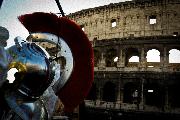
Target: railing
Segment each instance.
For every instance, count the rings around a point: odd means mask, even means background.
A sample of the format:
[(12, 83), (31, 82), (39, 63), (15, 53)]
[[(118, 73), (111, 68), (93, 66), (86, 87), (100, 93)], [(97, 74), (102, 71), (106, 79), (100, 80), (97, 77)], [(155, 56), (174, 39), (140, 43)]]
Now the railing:
[(138, 67), (139, 66), (139, 62), (129, 62), (127, 66), (128, 67)]
[(180, 71), (180, 64), (178, 63), (171, 63), (168, 65), (168, 69), (172, 71)]
[(141, 66), (140, 63), (136, 62), (129, 62), (127, 66), (121, 67), (113, 66), (115, 67), (104, 67), (106, 66), (102, 67), (103, 66), (99, 67), (94, 67), (94, 71), (152, 71), (161, 72), (165, 71), (172, 72), (180, 72), (180, 63), (171, 63), (164, 65), (162, 63), (158, 62), (147, 62), (145, 66)]
[(86, 107), (93, 108), (108, 109), (118, 110), (131, 111), (140, 111), (155, 112), (165, 112), (176, 113), (180, 113), (180, 108), (174, 108), (168, 109), (164, 109), (165, 105), (164, 107), (159, 107), (147, 105), (137, 104), (124, 103), (120, 102), (109, 102), (97, 100), (95, 101), (89, 100), (85, 100), (85, 103)]
[(95, 107), (99, 108), (114, 109), (120, 109), (133, 110), (137, 109), (137, 105), (135, 104), (122, 103), (114, 102), (99, 101), (97, 101), (85, 100), (85, 105), (88, 107)]

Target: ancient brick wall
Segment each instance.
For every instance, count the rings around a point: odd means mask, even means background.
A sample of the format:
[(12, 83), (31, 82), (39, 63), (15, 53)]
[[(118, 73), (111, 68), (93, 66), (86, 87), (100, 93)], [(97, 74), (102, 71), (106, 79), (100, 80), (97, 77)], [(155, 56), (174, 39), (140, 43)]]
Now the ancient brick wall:
[[(180, 31), (180, 12), (179, 14), (180, 8), (180, 1), (178, 0), (137, 0), (133, 1), (130, 1), (117, 3), (84, 10), (74, 13), (68, 15), (69, 18), (73, 20), (81, 26), (84, 30), (88, 37), (89, 37), (90, 41), (114, 38), (133, 37), (151, 36), (168, 35), (177, 35)], [(151, 21), (152, 23), (149, 22)]]

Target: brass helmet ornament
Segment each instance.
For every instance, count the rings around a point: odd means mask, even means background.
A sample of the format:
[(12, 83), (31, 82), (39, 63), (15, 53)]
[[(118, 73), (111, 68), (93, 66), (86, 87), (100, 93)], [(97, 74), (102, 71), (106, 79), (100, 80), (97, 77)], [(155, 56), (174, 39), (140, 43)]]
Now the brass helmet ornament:
[(87, 95), (91, 87), (93, 81), (94, 73), (93, 71), (94, 67), (93, 59), (94, 59), (92, 47), (90, 41), (82, 30), (77, 24), (65, 17), (58, 17), (57, 15), (50, 13), (37, 12), (32, 14), (27, 14), (20, 16), (19, 17), (20, 22), (24, 25), (27, 30), (29, 31), (30, 35), (28, 38), (35, 41), (37, 40), (42, 41), (51, 42), (56, 44), (61, 48), (59, 53), (58, 54), (66, 59), (66, 64), (65, 68), (62, 72), (60, 79), (55, 82), (52, 86), (53, 89), (56, 95), (60, 98), (64, 105), (66, 111), (71, 111), (81, 102), (82, 102)]

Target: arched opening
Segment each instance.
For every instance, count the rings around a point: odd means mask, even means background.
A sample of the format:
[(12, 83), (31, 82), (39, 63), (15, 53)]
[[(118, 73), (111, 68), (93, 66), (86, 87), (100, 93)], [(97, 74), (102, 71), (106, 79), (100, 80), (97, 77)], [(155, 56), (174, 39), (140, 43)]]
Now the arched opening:
[(180, 83), (175, 83), (177, 84), (173, 84), (168, 87), (169, 94), (168, 92), (168, 94), (169, 102), (171, 106), (171, 107), (175, 108), (179, 108), (180, 106), (180, 96), (178, 94), (180, 91)]
[(139, 61), (139, 54), (138, 49), (134, 48), (130, 48), (126, 49), (125, 55), (126, 53), (125, 61), (125, 65), (128, 66), (135, 66), (139, 65), (137, 64)]
[(147, 62), (160, 62), (160, 52), (159, 51), (155, 49), (152, 49), (148, 51), (147, 54), (146, 59), (147, 57)]
[(140, 95), (141, 91), (139, 90), (139, 86), (136, 84), (131, 82), (126, 84), (125, 83), (124, 89), (124, 93), (123, 102), (126, 103), (130, 103), (139, 102), (140, 98)]
[(103, 90), (103, 98), (102, 96), (103, 101), (111, 102), (115, 102), (116, 100), (116, 85), (115, 84), (111, 82), (108, 82), (104, 85)]
[(93, 83), (91, 88), (88, 94), (87, 99), (90, 100), (96, 100), (97, 98), (97, 91), (96, 93), (97, 88), (95, 83)]
[(129, 60), (129, 62), (139, 62), (139, 56), (132, 56)]
[(117, 57), (115, 57), (114, 60), (114, 62), (117, 62), (119, 58)]
[(150, 68), (159, 67), (160, 65), (160, 52), (159, 51), (155, 49), (152, 49), (148, 51), (147, 54), (146, 58), (147, 60), (147, 67)]
[(113, 67), (117, 65), (117, 60), (116, 62), (117, 56), (117, 50), (112, 48), (110, 49), (106, 52), (105, 58), (106, 60), (106, 67)]
[(171, 49), (169, 52), (169, 63), (180, 63), (180, 50), (175, 49)]
[(164, 105), (165, 97), (165, 91), (162, 86), (161, 86), (157, 83), (148, 83), (150, 84), (145, 84), (144, 89), (145, 104), (148, 105), (160, 107)]

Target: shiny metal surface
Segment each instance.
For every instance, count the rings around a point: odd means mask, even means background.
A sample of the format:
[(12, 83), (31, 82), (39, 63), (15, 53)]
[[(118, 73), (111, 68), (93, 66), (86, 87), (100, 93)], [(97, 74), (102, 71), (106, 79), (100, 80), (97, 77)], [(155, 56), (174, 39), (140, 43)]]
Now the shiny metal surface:
[(52, 71), (52, 67), (50, 63), (49, 59), (47, 55), (39, 46), (34, 43), (30, 43), (26, 42), (23, 41), (23, 42), (17, 44), (7, 49), (8, 54), (11, 56), (11, 61), (9, 64), (9, 69), (14, 68), (15, 68), (19, 71), (15, 74), (15, 80), (13, 84), (16, 86), (19, 92), (27, 96), (29, 96), (33, 98), (37, 98), (42, 95), (47, 88), (48, 88), (52, 81), (54, 76), (54, 72)]
[(9, 118), (12, 120), (18, 119), (19, 120), (47, 120), (48, 118), (48, 114), (46, 109), (42, 100), (40, 99), (34, 101), (30, 100), (28, 101), (24, 99), (28, 99), (24, 97), (26, 96), (23, 96), (16, 92), (10, 91), (12, 92), (8, 92), (5, 94), (5, 98), (8, 104), (11, 109), (10, 111), (5, 111), (8, 112), (8, 113), (5, 118), (4, 120), (8, 120), (6, 119)]
[(18, 49), (21, 49), (22, 47), (22, 43), (27, 42), (20, 37), (18, 35), (14, 40), (15, 44)]
[(6, 52), (6, 49), (5, 51), (4, 47), (0, 46), (0, 88), (2, 85), (6, 80), (8, 68), (8, 63), (9, 65), (8, 60)]
[(8, 61), (8, 57), (6, 53), (6, 51), (4, 47), (8, 46), (7, 45), (7, 41), (9, 37), (9, 31), (4, 27), (0, 26), (0, 88), (2, 85), (6, 80), (8, 68), (8, 63), (9, 65)]
[(65, 84), (68, 80), (72, 72), (73, 68), (73, 58), (71, 50), (67, 44), (62, 38), (57, 36), (53, 34), (47, 33), (32, 33), (28, 38), (28, 40), (31, 40), (35, 42), (48, 42), (53, 44), (57, 44), (60, 49), (60, 51), (58, 51), (57, 56), (60, 57), (64, 57), (66, 61), (66, 64), (63, 70), (61, 70), (61, 74), (59, 80), (56, 81), (52, 87), (55, 92), (61, 89)]

